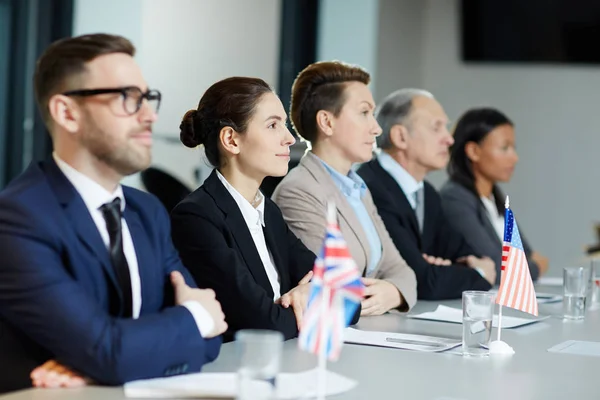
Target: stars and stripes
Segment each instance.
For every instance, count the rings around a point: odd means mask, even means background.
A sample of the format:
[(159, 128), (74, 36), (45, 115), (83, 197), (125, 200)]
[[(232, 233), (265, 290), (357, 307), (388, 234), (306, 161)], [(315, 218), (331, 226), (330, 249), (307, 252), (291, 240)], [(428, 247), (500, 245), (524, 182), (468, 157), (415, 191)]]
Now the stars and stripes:
[(505, 221), (504, 240), (502, 252), (501, 281), (496, 303), (505, 306), (538, 316), (538, 305), (532, 280), (527, 260), (518, 228), (512, 211), (508, 206), (508, 196), (505, 214)]
[(364, 288), (360, 274), (343, 238), (337, 222), (335, 205), (330, 204), (328, 208), (327, 228), (323, 246), (315, 261), (311, 283), (312, 287), (306, 311), (303, 318), (299, 336), (299, 345), (301, 349), (317, 354), (325, 354), (330, 361), (338, 358), (343, 342), (343, 331), (349, 324), (357, 308), (364, 296)]

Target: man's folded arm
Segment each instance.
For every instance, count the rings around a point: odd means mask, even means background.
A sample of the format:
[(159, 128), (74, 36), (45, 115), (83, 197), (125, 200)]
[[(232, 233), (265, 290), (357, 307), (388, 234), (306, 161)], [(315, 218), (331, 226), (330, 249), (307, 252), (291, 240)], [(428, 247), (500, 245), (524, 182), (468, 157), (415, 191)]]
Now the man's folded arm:
[(68, 272), (61, 257), (61, 251), (51, 239), (42, 237), (31, 230), (25, 230), (0, 223), (0, 249), (4, 255), (0, 273), (0, 313), (3, 318), (37, 343), (51, 352), (58, 361), (101, 383), (108, 384), (120, 384), (131, 380), (169, 375), (174, 371), (186, 372), (199, 371), (205, 363), (211, 361), (207, 355), (207, 347), (219, 346), (219, 339), (204, 340), (198, 331), (198, 327), (190, 311), (183, 306), (167, 308), (159, 313), (143, 316), (136, 320), (111, 317), (97, 302)]

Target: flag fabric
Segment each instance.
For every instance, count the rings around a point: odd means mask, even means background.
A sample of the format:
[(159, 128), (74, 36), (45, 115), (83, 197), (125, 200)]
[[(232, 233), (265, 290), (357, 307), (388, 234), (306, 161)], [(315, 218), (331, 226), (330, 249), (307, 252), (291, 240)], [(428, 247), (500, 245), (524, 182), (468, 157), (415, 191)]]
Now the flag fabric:
[(315, 261), (311, 283), (311, 291), (306, 310), (303, 317), (299, 337), (299, 347), (303, 350), (317, 354), (323, 355), (330, 360), (336, 360), (340, 353), (343, 342), (343, 331), (348, 326), (364, 295), (365, 288), (362, 282), (360, 274), (343, 238), (337, 222), (335, 205), (329, 203), (328, 212), (326, 234), (322, 248)]
[(505, 211), (505, 217), (504, 240), (502, 251), (501, 281), (496, 303), (505, 306), (538, 316), (538, 305), (532, 279), (530, 273), (527, 260), (520, 235), (515, 218), (511, 209), (508, 206)]

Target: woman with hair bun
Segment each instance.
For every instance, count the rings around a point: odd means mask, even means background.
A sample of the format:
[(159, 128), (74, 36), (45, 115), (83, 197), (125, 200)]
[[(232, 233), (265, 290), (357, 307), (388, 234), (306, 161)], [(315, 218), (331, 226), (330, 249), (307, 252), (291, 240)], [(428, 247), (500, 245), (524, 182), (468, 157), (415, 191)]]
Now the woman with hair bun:
[(180, 138), (183, 144), (189, 147), (203, 146), (208, 160), (215, 168), (202, 185), (174, 208), (171, 215), (173, 240), (183, 262), (194, 277), (199, 287), (213, 289), (222, 306), (229, 327), (224, 340), (231, 340), (234, 332), (243, 328), (280, 330), (287, 340), (296, 336), (307, 301), (315, 256), (288, 228), (277, 206), (258, 189), (266, 176), (283, 176), (287, 173), (291, 145), (296, 141), (286, 126), (286, 113), (280, 100), (267, 83), (258, 78), (232, 77), (213, 84), (202, 97), (197, 108), (186, 113), (180, 126)]

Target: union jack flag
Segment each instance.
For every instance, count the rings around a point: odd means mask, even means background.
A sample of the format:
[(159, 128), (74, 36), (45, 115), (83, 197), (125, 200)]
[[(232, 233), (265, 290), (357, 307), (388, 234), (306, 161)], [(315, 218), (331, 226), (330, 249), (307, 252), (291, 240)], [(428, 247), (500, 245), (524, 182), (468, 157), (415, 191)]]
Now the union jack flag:
[(349, 324), (361, 301), (364, 297), (364, 286), (361, 280), (361, 276), (343, 238), (337, 222), (336, 209), (333, 204), (328, 204), (327, 228), (323, 246), (315, 261), (311, 283), (311, 291), (306, 311), (303, 318), (299, 336), (299, 345), (302, 350), (317, 354), (324, 354), (330, 360), (336, 360), (340, 353), (343, 342), (343, 331)]
[(538, 305), (532, 279), (530, 274), (529, 267), (516, 221), (512, 211), (509, 207), (509, 201), (507, 195), (505, 215), (504, 241), (502, 251), (501, 280), (496, 303), (505, 306), (538, 316)]

